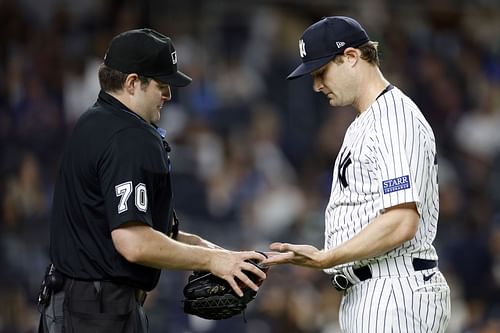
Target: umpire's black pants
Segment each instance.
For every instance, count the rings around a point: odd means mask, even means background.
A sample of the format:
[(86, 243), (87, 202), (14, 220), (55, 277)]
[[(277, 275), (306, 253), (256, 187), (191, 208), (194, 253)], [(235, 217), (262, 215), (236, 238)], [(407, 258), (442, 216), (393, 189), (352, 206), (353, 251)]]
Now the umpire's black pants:
[(52, 296), (49, 304), (44, 307), (40, 320), (39, 333), (98, 333), (102, 332), (147, 333), (148, 329), (147, 319), (142, 306), (145, 295), (134, 288), (107, 281), (85, 281), (66, 279), (63, 289)]

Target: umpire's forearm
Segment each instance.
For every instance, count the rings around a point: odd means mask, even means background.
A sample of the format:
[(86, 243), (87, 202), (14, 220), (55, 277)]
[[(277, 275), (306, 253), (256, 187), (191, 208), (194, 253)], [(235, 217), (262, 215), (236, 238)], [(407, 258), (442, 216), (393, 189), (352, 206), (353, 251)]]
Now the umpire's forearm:
[(128, 261), (139, 264), (160, 269), (175, 269), (210, 270), (212, 258), (217, 255), (215, 250), (200, 246), (186, 244), (182, 242), (174, 240), (148, 226), (140, 225), (135, 225), (113, 230), (112, 235), (114, 245), (118, 252)]
[(221, 247), (211, 242), (204, 239), (197, 235), (188, 233), (187, 232), (179, 231), (177, 238), (178, 241), (187, 244), (191, 245), (195, 245), (210, 248), (217, 248), (221, 249)]

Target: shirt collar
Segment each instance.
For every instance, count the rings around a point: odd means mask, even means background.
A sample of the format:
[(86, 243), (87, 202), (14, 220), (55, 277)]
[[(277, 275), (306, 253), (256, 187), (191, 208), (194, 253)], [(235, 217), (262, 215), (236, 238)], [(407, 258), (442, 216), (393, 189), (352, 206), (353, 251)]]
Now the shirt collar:
[(127, 113), (135, 117), (141, 121), (153, 127), (154, 129), (160, 136), (164, 141), (167, 131), (164, 129), (157, 126), (156, 124), (147, 122), (140, 116), (136, 113), (131, 110), (117, 99), (111, 95), (102, 90), (101, 90), (98, 97), (98, 101), (102, 103), (107, 104), (111, 107), (119, 111)]
[(134, 116), (140, 120), (144, 122), (150, 124), (144, 120), (141, 116), (131, 110), (117, 99), (103, 90), (101, 90), (98, 97), (98, 101), (108, 105), (117, 110), (125, 112)]

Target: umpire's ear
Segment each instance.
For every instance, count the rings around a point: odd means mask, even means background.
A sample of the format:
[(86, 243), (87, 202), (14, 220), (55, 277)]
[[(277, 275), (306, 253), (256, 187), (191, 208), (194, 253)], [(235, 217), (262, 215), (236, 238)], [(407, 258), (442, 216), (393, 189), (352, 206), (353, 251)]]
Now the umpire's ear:
[(126, 93), (130, 95), (134, 95), (135, 94), (135, 90), (138, 86), (140, 88), (141, 83), (137, 74), (133, 73), (132, 74), (128, 74), (123, 85), (123, 88)]

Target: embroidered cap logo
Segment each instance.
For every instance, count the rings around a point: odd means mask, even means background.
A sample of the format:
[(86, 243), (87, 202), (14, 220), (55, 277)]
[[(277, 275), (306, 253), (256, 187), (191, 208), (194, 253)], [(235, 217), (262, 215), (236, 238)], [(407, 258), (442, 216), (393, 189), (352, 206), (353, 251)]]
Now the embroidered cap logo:
[(171, 53), (172, 63), (175, 64), (177, 63), (177, 58), (176, 51), (175, 51)]
[(306, 52), (305, 45), (304, 41), (302, 39), (300, 40), (299, 41), (299, 49), (300, 57), (302, 58), (306, 56)]

